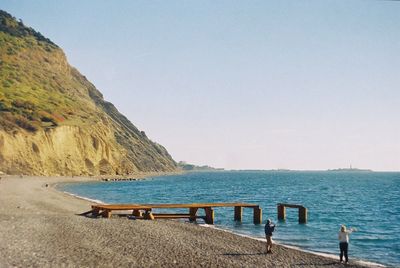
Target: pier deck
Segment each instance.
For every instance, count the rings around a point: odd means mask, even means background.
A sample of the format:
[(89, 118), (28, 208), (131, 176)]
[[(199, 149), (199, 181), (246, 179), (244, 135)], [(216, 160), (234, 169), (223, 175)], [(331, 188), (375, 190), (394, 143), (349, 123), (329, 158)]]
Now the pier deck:
[[(110, 218), (113, 211), (132, 211), (132, 215), (140, 219), (148, 219), (150, 220), (160, 218), (168, 219), (187, 218), (191, 221), (194, 221), (199, 218), (203, 219), (208, 224), (214, 224), (214, 212), (213, 208), (218, 207), (234, 207), (234, 218), (237, 222), (242, 220), (242, 212), (243, 208), (253, 208), (253, 220), (254, 224), (260, 224), (262, 221), (262, 210), (259, 205), (247, 203), (192, 203), (190, 204), (116, 204), (104, 205), (100, 204), (92, 205), (92, 210), (84, 213), (86, 215), (91, 213), (94, 217), (101, 216)], [(179, 213), (153, 213), (152, 209), (181, 209), (183, 208), (189, 209), (189, 213), (185, 214)], [(199, 209), (204, 209), (205, 213), (205, 216), (198, 216), (197, 213)]]

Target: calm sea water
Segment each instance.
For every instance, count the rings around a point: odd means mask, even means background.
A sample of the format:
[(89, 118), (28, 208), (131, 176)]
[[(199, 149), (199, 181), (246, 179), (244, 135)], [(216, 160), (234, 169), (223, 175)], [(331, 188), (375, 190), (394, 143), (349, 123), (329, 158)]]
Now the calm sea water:
[[(260, 171), (244, 172), (202, 172), (173, 176), (157, 177), (141, 181), (77, 183), (61, 185), (62, 190), (88, 198), (100, 200), (106, 203), (187, 203), (210, 202), (236, 202), (241, 201), (259, 204), (263, 209), (263, 219), (271, 218), (275, 223), (277, 219), (276, 204), (280, 202), (301, 204), (308, 208), (308, 224), (298, 224), (297, 209), (287, 209), (287, 220), (278, 222), (274, 235), (276, 240), (284, 244), (297, 246), (304, 249), (320, 252), (337, 254), (338, 250), (337, 234), (341, 224), (357, 228), (358, 232), (351, 234), (349, 251), (351, 258), (360, 259), (400, 267), (400, 173), (372, 172), (289, 172)], [(256, 237), (264, 237), (263, 225), (253, 225), (252, 220), (252, 210), (244, 208), (243, 223), (238, 223), (233, 220), (233, 208), (215, 208), (215, 223), (217, 227)]]

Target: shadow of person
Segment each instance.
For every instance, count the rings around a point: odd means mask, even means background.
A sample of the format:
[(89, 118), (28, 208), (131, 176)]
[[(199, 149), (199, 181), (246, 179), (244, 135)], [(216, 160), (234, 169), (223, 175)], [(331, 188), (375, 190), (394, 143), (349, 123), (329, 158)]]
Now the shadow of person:
[(264, 255), (266, 254), (262, 252), (260, 253), (225, 253), (221, 255), (228, 256), (250, 256), (254, 255), (252, 256), (259, 255)]

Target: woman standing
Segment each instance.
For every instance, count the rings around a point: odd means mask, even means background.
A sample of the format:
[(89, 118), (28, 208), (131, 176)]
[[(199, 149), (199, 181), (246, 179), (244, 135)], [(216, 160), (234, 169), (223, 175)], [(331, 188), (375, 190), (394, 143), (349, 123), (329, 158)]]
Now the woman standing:
[(347, 230), (345, 225), (342, 225), (338, 235), (340, 251), (340, 262), (343, 262), (343, 254), (345, 257), (345, 262), (348, 263), (348, 250), (349, 238), (349, 234), (356, 231), (356, 229), (355, 228), (351, 228), (348, 230)]

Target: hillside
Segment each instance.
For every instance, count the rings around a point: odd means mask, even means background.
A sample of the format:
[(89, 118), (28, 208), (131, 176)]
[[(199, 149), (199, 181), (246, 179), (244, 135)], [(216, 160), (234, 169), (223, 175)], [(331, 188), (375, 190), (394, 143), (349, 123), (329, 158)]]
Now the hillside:
[(181, 161), (177, 163), (178, 168), (184, 171), (220, 171), (224, 171), (224, 168), (216, 168), (206, 165), (199, 166), (192, 164), (186, 163), (185, 161)]
[(31, 28), (27, 27), (7, 13), (0, 10), (0, 172), (11, 174), (52, 175), (73, 175), (128, 174), (136, 172), (159, 171), (172, 171), (176, 169), (176, 164), (164, 147), (148, 139), (145, 133), (139, 130), (109, 102), (105, 101), (101, 93), (76, 69), (70, 66), (61, 48)]

